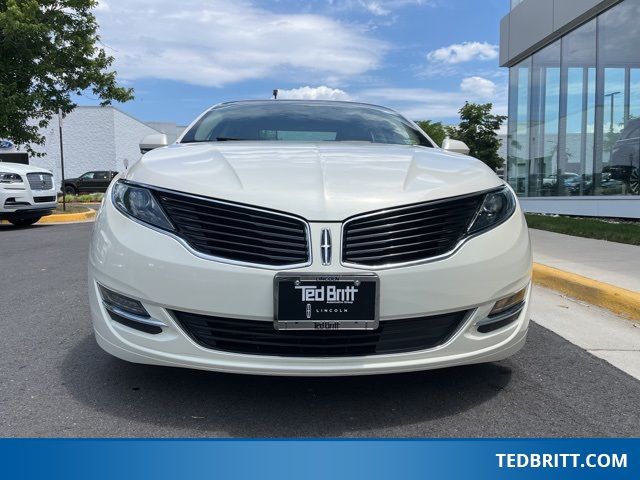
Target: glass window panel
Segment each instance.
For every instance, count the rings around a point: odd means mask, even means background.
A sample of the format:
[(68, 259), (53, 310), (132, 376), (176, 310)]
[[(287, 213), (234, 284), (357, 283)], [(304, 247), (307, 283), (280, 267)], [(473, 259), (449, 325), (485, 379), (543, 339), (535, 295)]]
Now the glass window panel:
[(510, 69), (509, 90), (509, 108), (510, 114), (508, 122), (507, 157), (507, 180), (518, 195), (527, 195), (527, 182), (529, 167), (529, 119), (530, 75), (531, 59), (529, 58)]
[(600, 84), (597, 93), (597, 116), (596, 141), (594, 168), (594, 192), (599, 195), (638, 195), (638, 171), (640, 167), (640, 139), (637, 135), (639, 126), (636, 116), (640, 114), (640, 90), (638, 70), (640, 69), (640, 49), (636, 48), (640, 41), (640, 30), (637, 25), (640, 14), (640, 0), (626, 0), (598, 16), (598, 80)]
[(566, 103), (567, 101), (566, 115), (565, 154), (566, 164), (562, 166), (566, 170), (570, 170), (572, 164), (579, 164), (584, 152), (582, 141), (583, 127), (583, 114), (586, 108), (584, 94), (587, 84), (585, 80), (586, 69), (573, 67), (568, 69), (567, 76), (567, 92)]
[(640, 118), (640, 68), (633, 68), (633, 66), (630, 70), (630, 101), (629, 116), (632, 118)]
[(562, 72), (563, 78), (561, 108), (563, 118), (560, 124), (559, 148), (561, 153), (558, 160), (559, 179), (550, 193), (557, 195), (591, 195), (593, 184), (593, 156), (595, 121), (596, 71), (596, 21), (594, 20), (564, 36), (562, 40)]
[(557, 174), (558, 152), (558, 137), (560, 98), (560, 61), (561, 45), (559, 41), (548, 46), (533, 56), (531, 84), (531, 124), (529, 186), (528, 196), (544, 196), (556, 194), (560, 184)]
[(603, 164), (609, 163), (610, 159), (610, 154), (614, 144), (620, 137), (621, 132), (624, 127), (624, 107), (625, 85), (625, 68), (605, 68), (604, 75), (604, 146)]

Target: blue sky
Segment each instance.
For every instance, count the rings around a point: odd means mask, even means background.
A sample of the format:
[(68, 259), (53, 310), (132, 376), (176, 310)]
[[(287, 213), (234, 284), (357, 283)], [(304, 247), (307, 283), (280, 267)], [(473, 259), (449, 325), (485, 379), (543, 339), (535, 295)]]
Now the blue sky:
[[(464, 101), (493, 102), (498, 113), (506, 113), (507, 70), (498, 68), (499, 21), (508, 11), (509, 0), (231, 0), (103, 0), (96, 9), (103, 45), (116, 59), (114, 66), (122, 83), (135, 89), (136, 99), (118, 107), (142, 120), (172, 121), (185, 125), (206, 108), (221, 101), (251, 98), (268, 98), (275, 87), (281, 90), (280, 97), (301, 98), (345, 99), (381, 104), (397, 109), (414, 120), (427, 119), (456, 123), (458, 110)], [(85, 98), (80, 104), (95, 104), (95, 99)]]

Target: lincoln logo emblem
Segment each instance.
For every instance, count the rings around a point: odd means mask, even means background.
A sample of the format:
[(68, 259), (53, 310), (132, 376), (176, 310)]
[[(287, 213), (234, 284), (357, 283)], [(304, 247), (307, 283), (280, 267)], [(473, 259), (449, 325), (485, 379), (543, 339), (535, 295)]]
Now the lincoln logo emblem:
[(322, 265), (327, 266), (331, 264), (331, 234), (329, 229), (323, 228), (321, 236), (321, 255)]

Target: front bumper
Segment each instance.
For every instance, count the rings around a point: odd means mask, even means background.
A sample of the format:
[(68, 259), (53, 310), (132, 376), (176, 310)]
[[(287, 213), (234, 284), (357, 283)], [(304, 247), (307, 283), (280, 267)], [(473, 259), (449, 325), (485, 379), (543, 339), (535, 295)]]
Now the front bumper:
[(49, 190), (31, 190), (27, 182), (15, 184), (4, 184), (0, 185), (0, 219), (20, 219), (38, 217), (49, 215), (57, 206), (57, 194), (55, 186)]
[[(110, 202), (104, 202), (95, 224), (89, 260), (89, 292), (91, 312), (96, 338), (101, 347), (113, 355), (132, 362), (240, 373), (287, 375), (348, 375), (405, 372), (500, 360), (517, 352), (524, 344), (528, 328), (531, 269), (531, 252), (527, 227), (520, 210), (497, 228), (469, 240), (452, 256), (439, 261), (406, 267), (374, 271), (380, 277), (380, 322), (470, 310), (461, 326), (445, 343), (430, 349), (395, 354), (340, 357), (290, 357), (243, 354), (213, 350), (199, 345), (187, 335), (171, 312), (175, 310), (220, 317), (273, 322), (273, 281), (277, 271), (220, 263), (196, 257), (174, 239), (132, 221), (116, 211)], [(144, 333), (112, 320), (101, 299), (98, 284), (140, 301), (153, 318), (166, 325), (159, 334)], [(485, 320), (497, 300), (512, 294), (527, 287), (525, 305), (515, 321), (495, 331), (484, 334), (478, 332), (476, 323)], [(364, 271), (339, 265), (321, 266), (318, 249), (314, 249), (312, 265), (294, 271), (327, 274), (355, 274)], [(341, 245), (341, 223), (311, 223), (311, 239), (320, 238), (321, 228), (330, 228), (336, 245)]]

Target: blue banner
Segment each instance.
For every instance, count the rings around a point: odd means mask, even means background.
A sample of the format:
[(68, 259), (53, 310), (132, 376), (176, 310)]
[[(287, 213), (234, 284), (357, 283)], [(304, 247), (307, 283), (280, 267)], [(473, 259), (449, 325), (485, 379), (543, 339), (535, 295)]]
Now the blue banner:
[(445, 478), (450, 479), (512, 478), (521, 479), (577, 478), (584, 479), (599, 478), (616, 479), (640, 478), (640, 440), (600, 439), (556, 440), (230, 440), (146, 440), (142, 439), (118, 440), (96, 439), (5, 439), (0, 441), (0, 458), (3, 478), (74, 479), (221, 479), (325, 479), (329, 480), (350, 479), (384, 480)]

